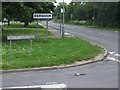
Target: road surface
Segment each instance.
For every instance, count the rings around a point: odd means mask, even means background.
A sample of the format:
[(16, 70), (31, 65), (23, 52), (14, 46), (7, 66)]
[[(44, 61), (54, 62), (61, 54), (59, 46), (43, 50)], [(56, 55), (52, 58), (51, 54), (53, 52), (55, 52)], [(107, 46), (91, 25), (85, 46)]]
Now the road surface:
[[(85, 65), (81, 66), (74, 67), (70, 68), (55, 70), (37, 71), (23, 72), (13, 73), (3, 74), (2, 78), (3, 87), (7, 87), (24, 86), (30, 86), (39, 85), (52, 84), (54, 83), (63, 84), (63, 83), (68, 86), (66, 87), (73, 88), (118, 88), (118, 62), (119, 64), (118, 56), (119, 58), (118, 49), (118, 32), (109, 31), (105, 30), (96, 29), (92, 29), (84, 27), (78, 26), (69, 25), (65, 25), (65, 32), (68, 32), (75, 35), (76, 36), (87, 40), (100, 45), (104, 47), (108, 50), (109, 54), (107, 58), (104, 60), (103, 61)], [(55, 29), (59, 30), (60, 25), (52, 22), (51, 20), (49, 23), (49, 27)], [(78, 73), (82, 74), (78, 76), (74, 75), (76, 74)], [(46, 25), (44, 24), (46, 23), (42, 22), (43, 25)]]

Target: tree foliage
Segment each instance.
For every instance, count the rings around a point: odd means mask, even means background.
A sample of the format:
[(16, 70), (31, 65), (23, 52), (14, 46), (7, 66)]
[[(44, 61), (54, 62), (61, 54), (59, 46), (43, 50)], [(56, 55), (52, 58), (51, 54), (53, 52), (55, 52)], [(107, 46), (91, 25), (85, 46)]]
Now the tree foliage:
[[(67, 21), (65, 22), (69, 22), (71, 19), (70, 14), (73, 14), (73, 16), (72, 20), (74, 21), (78, 20), (76, 21), (80, 21), (82, 20), (87, 21), (87, 24), (91, 24), (91, 25), (93, 24), (93, 20), (94, 20), (94, 24), (97, 25), (105, 27), (117, 27), (119, 26), (120, 28), (120, 18), (119, 20), (120, 13), (119, 8), (120, 10), (120, 2), (85, 2), (85, 4), (82, 4), (77, 2), (75, 3), (71, 3), (67, 6), (65, 14), (66, 16), (65, 20)], [(59, 16), (59, 14), (56, 14), (56, 17), (60, 17)], [(57, 12), (59, 7), (59, 5), (56, 9)], [(58, 19), (60, 18), (56, 18)]]
[(3, 2), (2, 5), (2, 9), (3, 13), (2, 14), (3, 18), (8, 18), (10, 22), (10, 20), (15, 20), (23, 22), (25, 22), (24, 26), (27, 27), (27, 26), (29, 23), (29, 22), (33, 21), (32, 15), (34, 15), (32, 14), (36, 12), (39, 13), (49, 13), (50, 11), (54, 11), (54, 6), (52, 2)]

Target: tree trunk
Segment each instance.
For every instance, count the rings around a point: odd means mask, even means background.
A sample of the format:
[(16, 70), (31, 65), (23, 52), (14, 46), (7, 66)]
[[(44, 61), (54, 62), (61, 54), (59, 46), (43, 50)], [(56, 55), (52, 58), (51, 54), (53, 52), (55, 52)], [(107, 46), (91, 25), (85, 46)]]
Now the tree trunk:
[(8, 19), (8, 25), (10, 25), (10, 19)]
[(27, 19), (24, 24), (24, 27), (27, 27), (29, 25), (29, 21)]
[(2, 26), (2, 32), (4, 30)]

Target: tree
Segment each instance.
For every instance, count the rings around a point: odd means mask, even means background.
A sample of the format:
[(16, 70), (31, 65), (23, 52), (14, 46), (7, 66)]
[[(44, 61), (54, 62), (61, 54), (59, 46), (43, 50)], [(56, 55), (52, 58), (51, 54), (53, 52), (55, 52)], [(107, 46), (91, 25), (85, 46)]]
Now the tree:
[[(59, 3), (56, 8), (55, 11), (54, 15), (56, 16), (56, 19), (60, 19), (61, 15), (62, 17), (61, 10), (63, 7), (63, 3)], [(64, 3), (65, 15), (65, 20), (67, 18), (66, 15), (67, 10), (68, 6), (67, 3)]]
[(26, 27), (30, 24), (28, 23), (34, 20), (33, 19), (32, 16), (34, 12), (35, 12), (47, 13), (45, 12), (49, 13), (49, 12), (54, 10), (54, 6), (52, 2), (4, 2), (2, 3), (3, 7), (2, 9), (3, 11), (3, 18), (8, 18), (10, 22), (10, 20), (15, 20), (19, 21), (24, 22), (24, 26)]
[[(73, 20), (82, 21), (80, 20), (84, 20), (88, 23), (86, 24), (92, 25), (93, 23), (93, 19), (94, 21), (94, 25), (96, 25), (104, 27), (120, 27), (120, 18), (119, 20), (120, 12), (120, 2), (94, 2), (96, 3), (92, 2), (85, 2), (85, 5), (79, 4), (81, 3), (75, 2), (77, 3), (70, 3), (67, 7), (66, 5), (66, 10), (65, 15), (66, 15), (65, 19), (67, 23), (68, 22), (71, 20), (70, 14), (73, 14)], [(59, 9), (59, 6), (57, 6), (57, 9)], [(57, 16), (57, 17), (58, 18), (60, 16)], [(60, 14), (55, 14), (58, 15), (59, 15)]]
[(9, 25), (10, 24), (10, 20), (14, 18), (16, 17), (14, 16), (18, 16), (16, 12), (18, 12), (17, 8), (19, 5), (19, 3), (15, 3), (11, 2), (12, 3), (5, 2), (3, 3), (2, 4), (2, 10), (3, 14), (2, 12), (2, 18), (6, 18), (9, 19), (8, 24)]

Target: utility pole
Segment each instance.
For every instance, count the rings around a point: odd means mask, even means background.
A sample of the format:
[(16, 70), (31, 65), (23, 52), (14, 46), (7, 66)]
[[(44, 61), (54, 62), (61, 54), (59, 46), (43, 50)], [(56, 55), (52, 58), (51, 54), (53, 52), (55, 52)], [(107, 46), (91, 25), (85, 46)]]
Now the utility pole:
[(65, 33), (64, 28), (64, 11), (65, 13), (64, 6), (64, 0), (63, 1), (63, 20), (62, 31), (62, 37), (64, 37), (64, 31)]
[(92, 18), (93, 22), (93, 26), (95, 23), (95, 3), (94, 1), (94, 5), (93, 8), (94, 6), (93, 11), (93, 16)]
[(37, 19), (37, 24), (36, 35), (36, 41), (39, 41), (39, 34), (38, 25), (38, 21)]
[(61, 12), (62, 14), (62, 10), (61, 8), (60, 15), (60, 34), (62, 34), (62, 26), (61, 28), (62, 24), (62, 17)]

